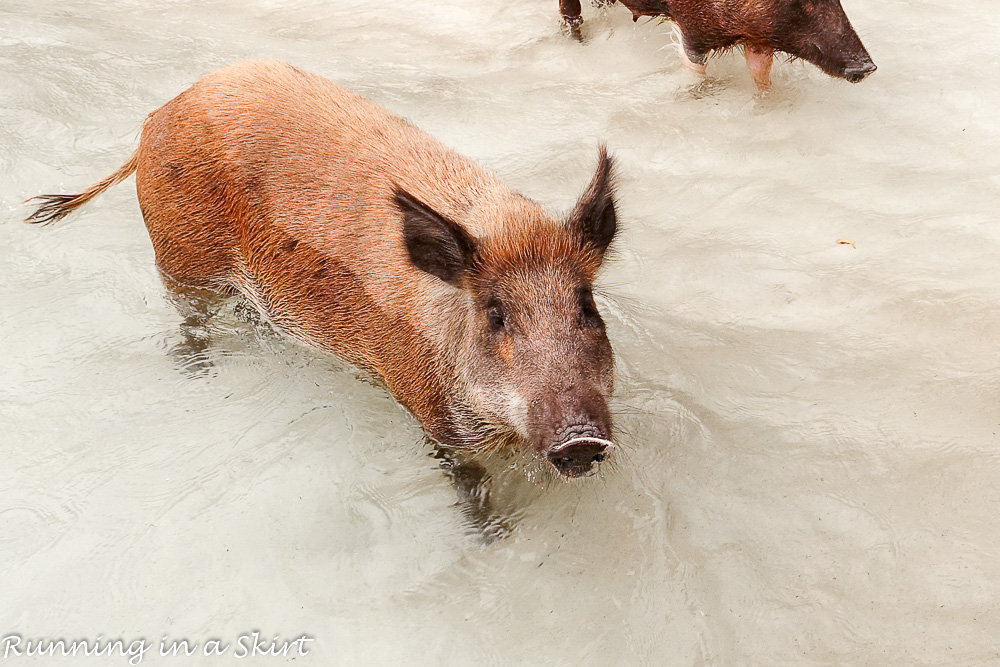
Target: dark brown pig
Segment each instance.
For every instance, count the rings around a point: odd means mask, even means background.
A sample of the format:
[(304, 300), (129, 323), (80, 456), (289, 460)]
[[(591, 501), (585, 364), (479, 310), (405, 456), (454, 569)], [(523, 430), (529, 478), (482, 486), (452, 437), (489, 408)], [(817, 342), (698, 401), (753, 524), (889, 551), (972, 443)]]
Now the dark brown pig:
[[(774, 52), (781, 52), (812, 62), (829, 75), (857, 83), (874, 71), (876, 67), (844, 12), (839, 0), (621, 0), (636, 20), (641, 16), (660, 17), (674, 21), (682, 35), (681, 53), (686, 66), (703, 75), (710, 52), (738, 46), (743, 48), (748, 66), (758, 88), (767, 89), (770, 85), (770, 70)], [(579, 0), (560, 0), (560, 7), (564, 20), (573, 34), (578, 36), (581, 23)], [(607, 5), (615, 0), (601, 0)]]
[(534, 202), (508, 189), (493, 175), (382, 108), (318, 76), (279, 62), (248, 62), (213, 72), (146, 118), (137, 152), (115, 173), (78, 195), (45, 195), (29, 222), (53, 222), (135, 171), (139, 203), (165, 283), (227, 295), (243, 294), (277, 329), (376, 374), (436, 441), (453, 448), (525, 443), (567, 477), (586, 475), (607, 455), (613, 428), (607, 401), (613, 390), (613, 353), (591, 289), (617, 226), (612, 184), (612, 161), (602, 147), (592, 181), (565, 221), (553, 220)]

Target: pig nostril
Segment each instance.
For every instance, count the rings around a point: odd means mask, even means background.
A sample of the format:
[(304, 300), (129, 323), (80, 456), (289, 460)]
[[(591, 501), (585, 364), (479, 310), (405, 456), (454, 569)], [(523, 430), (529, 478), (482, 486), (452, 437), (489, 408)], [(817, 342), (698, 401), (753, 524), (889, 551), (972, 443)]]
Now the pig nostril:
[(596, 464), (604, 462), (610, 454), (609, 448), (613, 448), (614, 444), (606, 439), (588, 435), (581, 435), (568, 439), (550, 449), (545, 455), (549, 462), (563, 475), (570, 478), (581, 477), (593, 472)]
[(857, 83), (863, 80), (869, 75), (877, 69), (874, 63), (870, 61), (846, 68), (843, 73), (843, 77), (851, 83)]

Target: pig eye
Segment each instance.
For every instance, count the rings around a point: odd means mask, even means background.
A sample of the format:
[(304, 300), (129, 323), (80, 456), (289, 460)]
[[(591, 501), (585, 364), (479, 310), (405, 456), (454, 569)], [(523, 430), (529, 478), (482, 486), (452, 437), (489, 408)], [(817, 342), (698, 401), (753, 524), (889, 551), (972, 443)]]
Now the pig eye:
[(587, 326), (599, 328), (603, 328), (604, 324), (595, 304), (590, 286), (583, 286), (578, 289), (579, 308), (578, 321), (581, 326)]
[(487, 303), (487, 319), (489, 328), (493, 331), (500, 331), (504, 329), (506, 325), (504, 311), (499, 301), (492, 299)]

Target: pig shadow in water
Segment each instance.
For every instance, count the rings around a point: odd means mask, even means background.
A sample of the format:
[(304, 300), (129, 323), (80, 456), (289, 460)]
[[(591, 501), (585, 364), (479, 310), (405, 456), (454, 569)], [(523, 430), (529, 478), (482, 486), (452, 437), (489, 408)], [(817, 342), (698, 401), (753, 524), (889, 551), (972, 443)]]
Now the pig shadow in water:
[(183, 373), (193, 377), (210, 375), (214, 365), (207, 353), (211, 343), (210, 321), (215, 317), (227, 302), (227, 298), (209, 290), (186, 287), (174, 281), (168, 276), (161, 273), (161, 278), (167, 288), (166, 293), (168, 299), (184, 319), (180, 325), (181, 341), (172, 346), (168, 352)]
[(214, 330), (213, 322), (219, 318), (231, 317), (251, 327), (253, 335), (261, 339), (288, 340), (268, 322), (249, 301), (240, 295), (226, 296), (215, 291), (182, 285), (161, 272), (160, 277), (166, 288), (165, 292), (167, 299), (183, 318), (179, 328), (180, 340), (169, 348), (168, 353), (182, 373), (190, 377), (203, 377), (213, 374), (214, 364), (209, 353), (219, 332)]
[(465, 520), (470, 533), (487, 545), (510, 534), (514, 526), (515, 519), (511, 516), (496, 511), (491, 502), (490, 491), (492, 478), (484, 466), (470, 458), (467, 453), (441, 446), (428, 440), (435, 447), (433, 456), (437, 459), (441, 468), (450, 478), (458, 496), (456, 505)]
[[(438, 467), (451, 481), (457, 497), (454, 506), (462, 516), (469, 536), (485, 546), (508, 537), (515, 529), (522, 513), (530, 504), (532, 496), (542, 493), (553, 484), (565, 483), (564, 479), (537, 459), (518, 449), (517, 443), (501, 439), (477, 449), (459, 449), (439, 443), (425, 436), (425, 440)], [(191, 378), (204, 378), (213, 374), (215, 366), (209, 351), (225, 346), (219, 339), (229, 327), (219, 326), (220, 320), (247, 325), (239, 335), (274, 341), (291, 341), (279, 331), (242, 294), (224, 295), (217, 292), (183, 285), (161, 272), (167, 298), (183, 318), (178, 327), (180, 340), (167, 350), (180, 372)], [(629, 445), (637, 440), (618, 417), (651, 416), (649, 412), (631, 405), (619, 395), (610, 406), (616, 422), (617, 455), (595, 470), (591, 476), (603, 477), (626, 457)], [(618, 293), (613, 298), (606, 289), (601, 289), (600, 298), (616, 320), (625, 319), (635, 320), (641, 305)], [(354, 368), (358, 378), (382, 390), (388, 390), (376, 375)]]
[[(189, 287), (178, 283), (165, 274), (161, 274), (168, 300), (183, 318), (178, 327), (179, 339), (166, 352), (174, 361), (178, 370), (189, 378), (204, 378), (213, 375), (216, 366), (209, 352), (218, 342), (218, 331), (214, 323), (228, 317), (248, 326), (252, 335), (263, 339), (288, 340), (269, 323), (247, 300), (238, 295), (229, 297), (210, 290)], [(491, 501), (491, 488), (494, 477), (478, 459), (483, 454), (447, 447), (428, 438), (424, 438), (437, 465), (451, 481), (457, 496), (455, 506), (464, 520), (468, 534), (485, 546), (510, 535), (518, 519), (511, 510), (498, 510)], [(361, 372), (362, 379), (384, 390), (384, 386), (376, 376)]]

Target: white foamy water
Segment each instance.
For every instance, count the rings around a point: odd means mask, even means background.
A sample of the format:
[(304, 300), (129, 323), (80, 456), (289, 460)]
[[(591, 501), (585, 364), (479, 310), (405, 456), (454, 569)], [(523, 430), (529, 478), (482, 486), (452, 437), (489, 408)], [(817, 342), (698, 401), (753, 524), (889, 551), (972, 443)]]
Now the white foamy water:
[[(847, 9), (880, 70), (859, 86), (829, 79), (807, 63), (775, 63), (773, 94), (757, 99), (741, 57), (714, 59), (705, 85), (682, 68), (668, 27), (631, 19), (625, 8), (585, 9), (587, 44), (560, 35), (556, 0), (278, 1), (2, 0), (0, 24), (0, 637), (139, 640), (154, 644), (141, 664), (227, 664), (235, 660), (241, 635), (313, 639), (295, 665), (983, 665), (1000, 663), (1000, 481), (997, 341), (1000, 336), (1000, 53), (993, 3), (847, 0)], [(214, 67), (256, 56), (283, 59), (331, 78), (376, 101), (500, 174), (505, 181), (556, 212), (567, 210), (589, 179), (600, 141), (618, 156), (622, 233), (599, 299), (618, 358), (622, 453), (599, 477), (568, 483), (527, 480), (519, 469), (500, 475), (496, 493), (515, 527), (490, 545), (476, 539), (417, 424), (379, 388), (333, 360), (258, 329), (228, 310), (216, 323), (212, 373), (186, 376), (170, 355), (182, 320), (164, 296), (130, 179), (55, 227), (27, 227), (22, 199), (43, 192), (76, 192), (114, 170), (132, 152), (143, 117)], [(128, 664), (120, 654), (87, 658), (2, 658), (0, 664)], [(199, 644), (191, 658), (157, 656), (163, 636)], [(212, 638), (232, 644), (224, 656), (200, 655)], [(293, 655), (246, 660), (260, 665), (290, 662)]]

